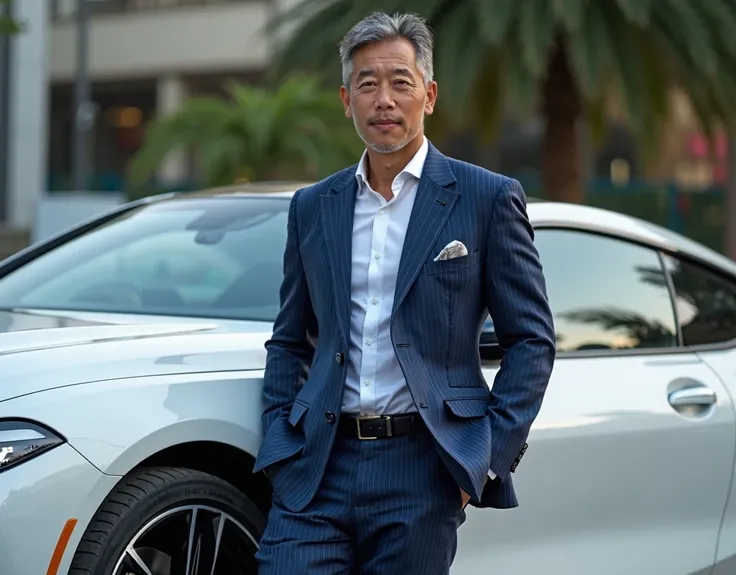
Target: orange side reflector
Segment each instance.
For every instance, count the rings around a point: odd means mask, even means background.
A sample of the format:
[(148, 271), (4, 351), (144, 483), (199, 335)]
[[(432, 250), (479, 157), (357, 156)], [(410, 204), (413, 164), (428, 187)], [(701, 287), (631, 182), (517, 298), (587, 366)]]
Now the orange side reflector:
[(61, 532), (53, 553), (47, 570), (46, 575), (57, 575), (63, 556), (74, 529), (77, 523), (77, 519), (69, 519), (66, 522)]

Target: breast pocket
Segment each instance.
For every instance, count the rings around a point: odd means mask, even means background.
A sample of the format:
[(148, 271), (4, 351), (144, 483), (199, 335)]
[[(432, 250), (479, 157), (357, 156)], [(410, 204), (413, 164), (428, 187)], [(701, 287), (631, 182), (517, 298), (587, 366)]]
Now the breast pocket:
[(468, 255), (450, 259), (427, 262), (424, 267), (426, 274), (431, 276), (441, 274), (459, 272), (472, 268), (478, 265), (480, 260), (480, 252), (476, 251)]

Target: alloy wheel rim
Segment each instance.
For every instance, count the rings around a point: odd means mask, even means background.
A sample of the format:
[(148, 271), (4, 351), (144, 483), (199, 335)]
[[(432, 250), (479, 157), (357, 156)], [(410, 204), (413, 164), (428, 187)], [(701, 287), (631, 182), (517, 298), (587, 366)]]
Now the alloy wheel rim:
[(249, 529), (229, 513), (211, 506), (200, 504), (178, 506), (159, 513), (142, 527), (131, 539), (115, 565), (112, 575), (215, 575), (221, 574), (233, 575), (249, 575), (256, 572), (255, 553), (258, 548), (258, 542)]

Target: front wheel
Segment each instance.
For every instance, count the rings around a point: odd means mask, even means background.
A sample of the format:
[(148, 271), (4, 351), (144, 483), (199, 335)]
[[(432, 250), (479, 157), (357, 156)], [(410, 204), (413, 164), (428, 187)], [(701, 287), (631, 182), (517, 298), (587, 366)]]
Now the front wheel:
[(247, 497), (229, 483), (209, 474), (184, 468), (161, 467), (134, 471), (123, 479), (102, 505), (87, 528), (73, 558), (69, 575), (254, 575), (258, 572), (255, 554), (266, 523), (263, 514)]

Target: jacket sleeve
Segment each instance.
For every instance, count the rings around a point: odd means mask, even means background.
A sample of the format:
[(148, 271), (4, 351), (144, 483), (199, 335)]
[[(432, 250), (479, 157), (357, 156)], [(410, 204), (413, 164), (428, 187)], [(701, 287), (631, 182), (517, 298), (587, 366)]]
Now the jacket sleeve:
[(555, 336), (552, 314), (548, 302), (542, 266), (534, 242), (534, 232), (526, 212), (526, 198), (521, 185), (515, 180), (508, 179), (493, 200), (486, 250), (485, 273), (485, 294), (487, 307), (494, 323), (496, 334), (504, 355), (492, 387), (489, 414), (492, 436), (492, 453), (491, 468), (502, 482), (513, 469), (515, 460), (523, 455), (524, 445), (532, 424), (539, 412), (552, 370), (555, 353)]
[(314, 355), (317, 330), (317, 324), (311, 301), (300, 253), (300, 245), (297, 218), (297, 206), (301, 190), (295, 193), (290, 202), (288, 217), (287, 237), (283, 261), (283, 278), (280, 290), (280, 310), (275, 320), (272, 336), (266, 343), (267, 355), (262, 396), (263, 403), (262, 422), (264, 436), (269, 427), (280, 415), (289, 410), (294, 399), (305, 380)]

